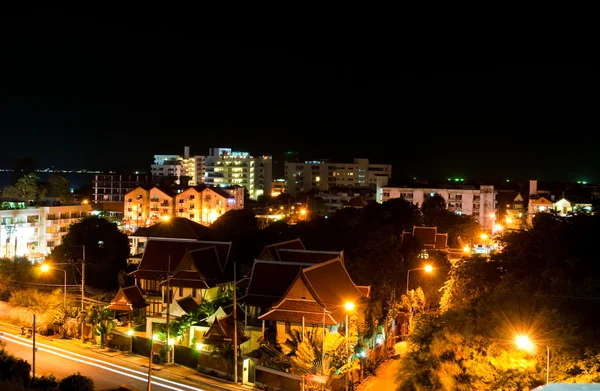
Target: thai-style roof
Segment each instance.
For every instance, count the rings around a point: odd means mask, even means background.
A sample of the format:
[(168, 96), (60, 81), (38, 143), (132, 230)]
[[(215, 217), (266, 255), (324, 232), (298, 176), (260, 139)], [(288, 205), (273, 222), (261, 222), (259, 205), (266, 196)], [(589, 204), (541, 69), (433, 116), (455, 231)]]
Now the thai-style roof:
[[(203, 343), (212, 345), (227, 342), (233, 342), (234, 330), (234, 320), (232, 315), (227, 315), (227, 316), (216, 319), (205, 333), (202, 341)], [(239, 345), (243, 343), (248, 339), (245, 335), (243, 327), (238, 320), (237, 335), (237, 344)]]
[(172, 217), (167, 221), (162, 221), (148, 227), (140, 227), (129, 237), (158, 238), (173, 238), (180, 239), (203, 240), (209, 240), (217, 238), (215, 232), (211, 229), (203, 225), (182, 217)]
[(258, 259), (263, 260), (277, 261), (280, 260), (277, 251), (279, 249), (290, 249), (305, 250), (305, 246), (299, 238), (291, 240), (270, 244), (265, 246)]
[(121, 287), (107, 308), (112, 310), (132, 312), (135, 309), (139, 309), (144, 308), (149, 304), (147, 304), (139, 287), (134, 285), (134, 286), (125, 287)]
[(344, 263), (344, 256), (343, 251), (326, 251), (304, 250), (282, 248), (278, 248), (276, 251), (279, 259), (278, 260), (282, 262), (295, 262), (313, 264), (325, 262), (334, 259), (339, 259)]

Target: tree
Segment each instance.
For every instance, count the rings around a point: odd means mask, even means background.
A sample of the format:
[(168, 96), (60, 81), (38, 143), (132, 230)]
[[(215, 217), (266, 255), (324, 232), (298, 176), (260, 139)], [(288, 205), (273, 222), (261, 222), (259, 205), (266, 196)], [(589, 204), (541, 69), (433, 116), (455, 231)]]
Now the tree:
[(421, 206), (422, 214), (426, 215), (430, 213), (444, 211), (446, 210), (446, 202), (444, 198), (439, 194), (433, 194), (435, 195), (425, 198)]
[(55, 197), (59, 198), (63, 202), (67, 202), (71, 201), (72, 197), (71, 192), (71, 185), (69, 180), (65, 177), (53, 174), (49, 176), (46, 183), (47, 195), (51, 197)]
[[(105, 219), (92, 216), (70, 226), (68, 232), (61, 245), (55, 247), (51, 255), (56, 263), (75, 262), (83, 258), (83, 246), (85, 246), (86, 270), (86, 285), (108, 290), (118, 288), (118, 274), (120, 270), (125, 270), (127, 266), (126, 260), (129, 255), (129, 243), (127, 235), (120, 232), (116, 224), (111, 223)], [(88, 272), (93, 269), (93, 273)]]
[(67, 377), (62, 379), (59, 385), (59, 391), (94, 391), (95, 387), (92, 379), (86, 376), (81, 375), (79, 372), (77, 374), (71, 375)]
[(26, 201), (34, 201), (38, 199), (42, 194), (39, 187), (37, 183), (38, 177), (35, 173), (30, 173), (25, 175), (18, 179), (15, 185), (7, 188), (3, 191), (3, 196), (9, 198), (22, 198)]
[(238, 236), (246, 232), (257, 231), (258, 229), (258, 223), (254, 213), (248, 210), (230, 210), (218, 218), (211, 226), (212, 229), (216, 231), (219, 235), (230, 238)]

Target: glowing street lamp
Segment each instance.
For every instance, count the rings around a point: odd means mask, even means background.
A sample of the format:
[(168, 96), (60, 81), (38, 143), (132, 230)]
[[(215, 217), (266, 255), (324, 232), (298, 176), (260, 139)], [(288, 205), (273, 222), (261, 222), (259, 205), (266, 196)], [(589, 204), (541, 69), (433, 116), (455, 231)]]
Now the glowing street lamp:
[(410, 269), (407, 271), (407, 283), (406, 292), (408, 296), (409, 288), (409, 284), (410, 272), (416, 270), (423, 270), (427, 273), (431, 273), (434, 270), (432, 265), (427, 265), (425, 266), (420, 268), (416, 268)]
[(463, 248), (463, 252), (466, 253), (470, 253), (471, 250), (469, 246), (467, 245)]
[(67, 308), (66, 307), (66, 294), (67, 278), (66, 271), (67, 270), (54, 268), (47, 264), (42, 264), (40, 268), (40, 269), (43, 273), (47, 273), (48, 272), (52, 269), (53, 270), (59, 270), (63, 271), (64, 275), (63, 297), (63, 307)]
[(301, 209), (300, 211), (301, 215), (304, 215), (302, 216), (306, 215), (307, 211), (305, 209)]
[[(531, 341), (527, 335), (518, 335), (515, 339), (515, 343), (518, 348), (526, 351), (530, 353), (535, 350), (535, 344)], [(549, 384), (549, 370), (550, 354), (549, 345), (541, 345), (547, 347), (546, 372), (546, 384)]]
[(482, 233), (480, 237), (482, 238), (480, 239), (486, 240), (488, 239), (488, 235), (486, 233)]

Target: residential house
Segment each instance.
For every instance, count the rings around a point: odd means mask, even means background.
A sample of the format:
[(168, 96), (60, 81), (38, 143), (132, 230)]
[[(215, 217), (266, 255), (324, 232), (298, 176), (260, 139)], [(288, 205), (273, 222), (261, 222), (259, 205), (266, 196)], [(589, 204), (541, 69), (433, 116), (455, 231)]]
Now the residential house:
[(145, 300), (143, 294), (138, 286), (133, 286), (125, 287), (121, 287), (107, 308), (108, 309), (115, 311), (115, 316), (118, 320), (117, 313), (126, 313), (130, 322), (132, 315), (136, 312), (141, 316), (145, 316), (145, 311), (148, 304)]
[(527, 221), (530, 226), (534, 218), (537, 213), (544, 213), (551, 212), (554, 208), (554, 204), (550, 201), (544, 197), (534, 198), (530, 196), (528, 204), (528, 210)]
[(524, 199), (519, 192), (512, 201), (511, 203), (506, 204), (505, 214), (504, 218), (500, 217), (500, 223), (504, 223), (505, 228), (510, 229), (520, 229), (522, 226), (525, 219), (526, 212)]
[(257, 259), (264, 260), (270, 260), (274, 261), (279, 260), (278, 251), (280, 249), (293, 249), (304, 250), (306, 249), (304, 245), (301, 240), (298, 238), (296, 239), (265, 245), (262, 251)]
[(275, 323), (277, 343), (282, 343), (290, 338), (292, 330), (297, 330), (304, 335), (307, 328), (321, 328), (326, 327), (333, 331), (337, 331), (338, 327), (346, 319), (345, 303), (352, 302), (359, 309), (369, 294), (370, 287), (357, 287), (348, 274), (342, 262), (338, 259), (312, 265), (300, 270), (281, 298), (271, 306), (271, 310), (258, 318), (263, 321), (270, 321)]
[(155, 186), (149, 190), (149, 220), (146, 225), (155, 223), (162, 220), (167, 220), (174, 216), (173, 211), (174, 198), (176, 193), (172, 189), (160, 188)]
[[(223, 283), (230, 279), (224, 276), (231, 248), (231, 242), (204, 241), (197, 241), (185, 239), (177, 239), (151, 238), (148, 242), (138, 268), (129, 275), (135, 279), (135, 285), (140, 287), (148, 304), (147, 315), (160, 314), (170, 295), (171, 301), (190, 296), (198, 303), (215, 298), (219, 290), (224, 289)], [(169, 278), (171, 294), (167, 295), (167, 291), (165, 281)]]
[(139, 227), (133, 234), (129, 235), (131, 254), (130, 263), (138, 263), (142, 259), (136, 256), (141, 256), (149, 239), (155, 238), (172, 239), (178, 239), (191, 241), (206, 240), (212, 240), (216, 238), (216, 234), (210, 228), (185, 218), (175, 217), (167, 221), (163, 221), (148, 227)]

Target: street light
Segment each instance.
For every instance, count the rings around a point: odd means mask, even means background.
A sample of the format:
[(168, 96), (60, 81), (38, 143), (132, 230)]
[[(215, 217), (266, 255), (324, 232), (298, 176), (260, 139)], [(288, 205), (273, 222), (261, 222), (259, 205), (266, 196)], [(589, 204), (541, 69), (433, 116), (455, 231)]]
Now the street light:
[(425, 266), (420, 268), (416, 268), (410, 269), (407, 271), (407, 283), (406, 292), (408, 296), (409, 288), (409, 284), (410, 272), (412, 271), (419, 270), (423, 270), (427, 273), (431, 273), (433, 270), (433, 266), (429, 265), (427, 265)]
[[(515, 343), (518, 348), (526, 351), (530, 353), (535, 350), (535, 344), (531, 341), (527, 335), (518, 335), (515, 339)], [(540, 346), (544, 346), (547, 348), (546, 369), (546, 384), (549, 384), (549, 372), (550, 352), (549, 345), (543, 345)]]
[(62, 269), (58, 269), (50, 266), (47, 264), (42, 264), (40, 268), (43, 273), (45, 273), (51, 270), (59, 270), (63, 271), (64, 275), (63, 300), (63, 307), (67, 308), (66, 307), (66, 298), (67, 292), (66, 294), (67, 279), (67, 275), (66, 270)]
[[(354, 302), (349, 301), (344, 304), (346, 310), (345, 321), (345, 326), (346, 348), (346, 353), (348, 360), (348, 364), (350, 364), (351, 359), (349, 351), (349, 312), (352, 312), (355, 308)], [(349, 373), (350, 367), (349, 365), (346, 374), (345, 390), (348, 391), (349, 389)]]

